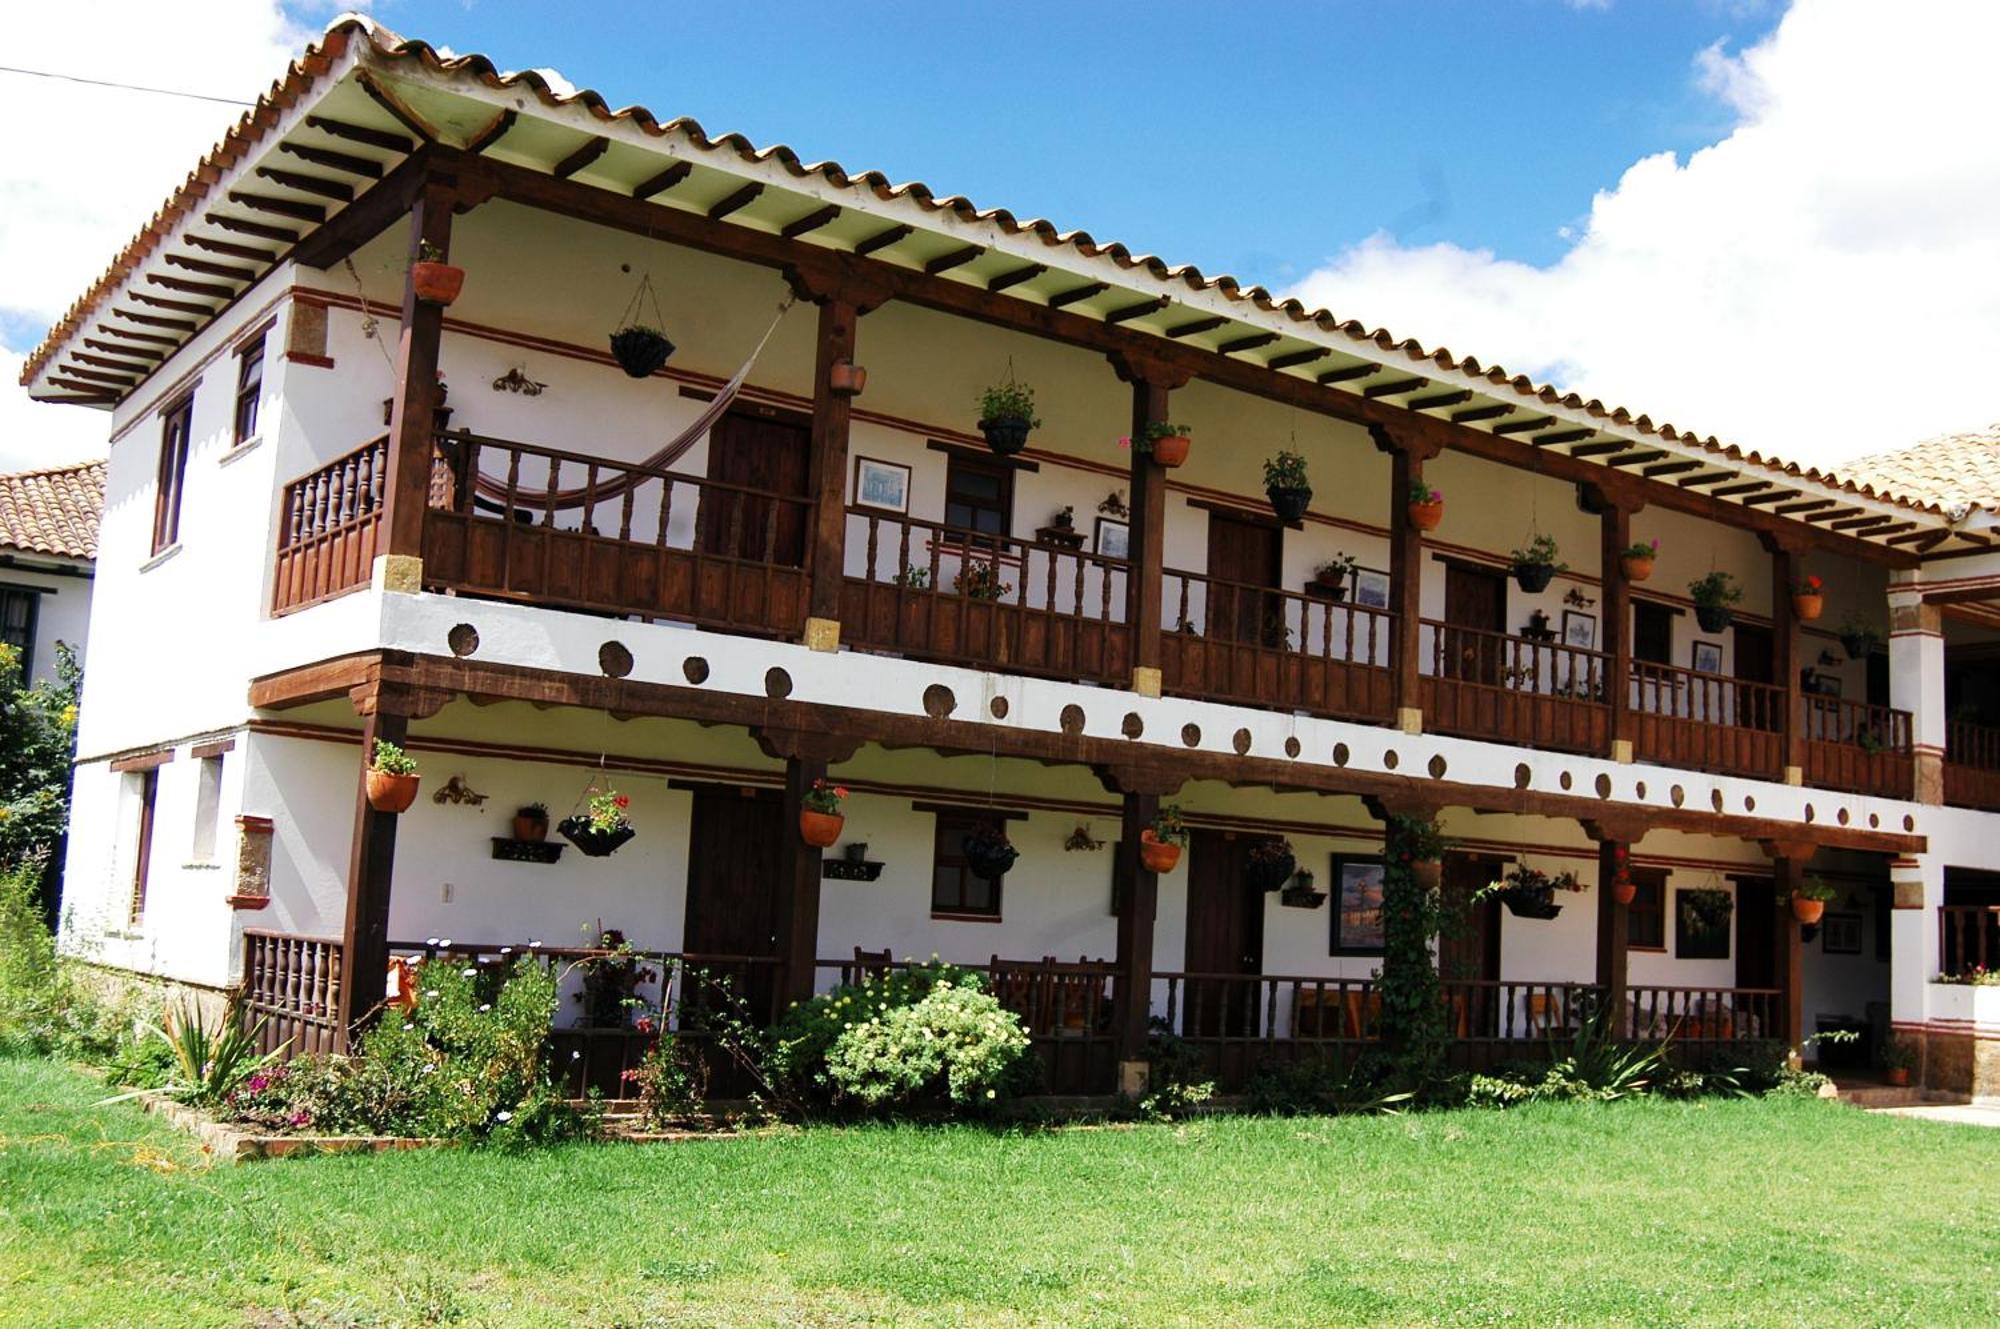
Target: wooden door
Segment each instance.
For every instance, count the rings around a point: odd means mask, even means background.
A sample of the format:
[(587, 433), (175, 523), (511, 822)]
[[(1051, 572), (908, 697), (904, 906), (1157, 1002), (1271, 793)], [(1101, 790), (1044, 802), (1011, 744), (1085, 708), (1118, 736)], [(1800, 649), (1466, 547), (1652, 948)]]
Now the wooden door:
[(1257, 1033), (1260, 1007), (1258, 984), (1228, 981), (1226, 976), (1261, 974), (1265, 893), (1253, 890), (1245, 883), (1244, 863), (1254, 838), (1221, 831), (1194, 830), (1190, 846), (1184, 970), (1189, 974), (1226, 977), (1189, 979), (1183, 1003), (1183, 1032), (1190, 1036), (1248, 1037)]
[(1777, 957), (1778, 917), (1774, 881), (1769, 878), (1740, 878), (1735, 882), (1735, 982), (1738, 987), (1768, 989), (1778, 987)]
[(1505, 665), (1503, 642), (1494, 634), (1506, 633), (1507, 577), (1498, 571), (1453, 563), (1446, 566), (1444, 619), (1453, 628), (1470, 629), (1464, 632), (1446, 631), (1441, 672), (1448, 677), (1497, 687), (1503, 680)]
[[(1761, 626), (1738, 623), (1733, 628), (1734, 677), (1741, 682), (1768, 685), (1776, 683), (1774, 638), (1771, 630)], [(1739, 691), (1737, 723), (1747, 728), (1773, 733), (1780, 727), (1781, 706), (1771, 694), (1761, 687)]]
[[(1444, 859), (1441, 887), (1443, 920), (1438, 946), (1439, 974), (1446, 984), (1495, 983), (1501, 978), (1501, 921), (1497, 899), (1474, 903), (1472, 895), (1507, 871), (1507, 860), (1496, 856), (1453, 852)], [(1456, 1037), (1491, 1036), (1497, 1031), (1497, 991), (1477, 986), (1446, 987)]]
[(1281, 532), (1277, 526), (1220, 513), (1210, 513), (1206, 575), (1210, 581), (1206, 631), (1211, 638), (1225, 641), (1282, 646), (1282, 598), (1259, 592), (1280, 587)]
[[(777, 954), (779, 872), (783, 871), (786, 834), (780, 801), (769, 794), (747, 798), (737, 789), (697, 789), (692, 805), (683, 951), (690, 955), (721, 957), (769, 957)], [(708, 966), (716, 975), (731, 974), (758, 1021), (768, 1018), (776, 988), (774, 966), (719, 963)]]
[(731, 412), (718, 421), (710, 433), (708, 477), (734, 489), (703, 487), (698, 518), (701, 528), (700, 549), (704, 553), (787, 567), (803, 567), (806, 546), (807, 506), (781, 498), (803, 499), (808, 495), (810, 471), (810, 433), (808, 424), (790, 419)]

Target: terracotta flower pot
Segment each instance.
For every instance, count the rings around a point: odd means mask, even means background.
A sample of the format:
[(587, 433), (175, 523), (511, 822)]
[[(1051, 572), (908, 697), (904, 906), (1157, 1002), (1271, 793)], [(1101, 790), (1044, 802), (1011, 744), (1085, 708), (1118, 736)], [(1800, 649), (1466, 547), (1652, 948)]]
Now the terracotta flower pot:
[(802, 839), (809, 846), (823, 848), (833, 845), (838, 839), (844, 826), (844, 816), (837, 813), (825, 813), (802, 809), (799, 815), (799, 826)]
[(548, 823), (546, 817), (537, 817), (517, 815), (512, 820), (513, 838), (518, 841), (531, 842), (545, 842), (548, 832)]
[(1618, 904), (1629, 906), (1636, 897), (1636, 883), (1629, 881), (1614, 883), (1612, 890), (1613, 896)]
[(1643, 582), (1649, 579), (1655, 567), (1655, 558), (1649, 557), (1621, 556), (1620, 563), (1622, 573), (1626, 580), (1633, 582)]
[(1905, 1067), (1887, 1068), (1883, 1073), (1883, 1080), (1886, 1085), (1892, 1087), (1908, 1087), (1911, 1082), (1911, 1074), (1909, 1068)]
[(366, 771), (366, 795), (371, 808), (382, 813), (399, 814), (407, 810), (413, 803), (417, 795), (421, 778), (418, 774), (397, 775), (371, 767)]
[(1796, 618), (1801, 621), (1813, 621), (1819, 619), (1823, 613), (1824, 597), (1819, 594), (1795, 594), (1792, 599)]
[(1792, 912), (1796, 921), (1804, 925), (1818, 924), (1826, 907), (1826, 901), (1795, 898), (1791, 901)]
[(1437, 529), (1441, 524), (1444, 513), (1444, 502), (1440, 500), (1435, 502), (1411, 503), (1407, 506), (1408, 517), (1411, 524), (1417, 530), (1427, 532)]
[(1147, 871), (1159, 874), (1173, 871), (1181, 858), (1182, 846), (1176, 843), (1158, 840), (1150, 828), (1141, 831), (1140, 854), (1142, 863)]
[(861, 394), (865, 389), (867, 378), (867, 369), (844, 359), (834, 363), (830, 368), (829, 390), (837, 395), (852, 397)]
[(1162, 467), (1175, 468), (1185, 464), (1191, 449), (1191, 436), (1175, 435), (1154, 439), (1151, 445), (1151, 453), (1156, 463)]
[(411, 273), (412, 285), (417, 299), (423, 302), (443, 306), (452, 305), (461, 293), (465, 278), (465, 270), (460, 267), (436, 261), (419, 261), (412, 265)]
[(1411, 874), (1420, 888), (1427, 890), (1438, 889), (1441, 883), (1442, 864), (1440, 860), (1414, 861), (1410, 866)]

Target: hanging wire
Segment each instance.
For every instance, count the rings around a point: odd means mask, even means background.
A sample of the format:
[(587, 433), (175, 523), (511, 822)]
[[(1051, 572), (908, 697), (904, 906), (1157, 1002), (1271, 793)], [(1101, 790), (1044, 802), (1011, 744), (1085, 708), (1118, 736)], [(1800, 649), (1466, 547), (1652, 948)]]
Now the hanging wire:
[[(663, 330), (665, 325), (664, 315), (651, 282), (650, 272), (642, 273), (639, 285), (625, 309), (620, 321), (620, 327), (648, 326), (657, 331)], [(654, 316), (654, 322), (648, 325), (635, 325), (633, 316), (641, 311), (641, 300), (650, 300)]]

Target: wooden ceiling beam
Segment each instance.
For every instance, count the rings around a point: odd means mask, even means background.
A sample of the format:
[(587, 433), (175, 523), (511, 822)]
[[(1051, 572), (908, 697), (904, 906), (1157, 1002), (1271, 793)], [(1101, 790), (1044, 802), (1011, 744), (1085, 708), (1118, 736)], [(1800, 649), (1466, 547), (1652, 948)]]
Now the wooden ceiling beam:
[(1649, 479), (1654, 479), (1701, 468), (1704, 463), (1691, 459), (1680, 459), (1672, 461), (1663, 462), (1645, 466), (1640, 474)]
[(221, 240), (190, 233), (181, 237), (186, 244), (210, 252), (269, 265), (276, 262), (278, 253), (225, 240)]
[(1060, 308), (1094, 298), (1110, 289), (1108, 283), (1096, 282), (1063, 291), (1049, 297), (1046, 304), (1051, 308)]
[(1416, 390), (1428, 385), (1429, 380), (1422, 378), (1402, 378), (1367, 386), (1362, 391), (1362, 396), (1367, 399), (1374, 399), (1405, 394)]
[(1723, 486), (1710, 491), (1716, 498), (1725, 498), (1754, 493), (1771, 488), (1774, 482), (1766, 480), (1751, 480)]
[(88, 403), (115, 403), (122, 394), (108, 390), (99, 385), (87, 383), (63, 377), (60, 370), (53, 371), (47, 381), (50, 385), (69, 389), (77, 394), (78, 399)]
[(1603, 465), (1613, 469), (1628, 467), (1654, 461), (1670, 455), (1661, 449), (1639, 449), (1608, 456)]
[(1761, 493), (1750, 494), (1739, 501), (1746, 506), (1756, 506), (1768, 503), (1774, 503), (1799, 494), (1799, 490), (1780, 486)]
[(688, 178), (692, 171), (692, 163), (685, 161), (677, 161), (635, 187), (632, 196), (639, 200), (648, 200), (671, 190)]
[(86, 336), (81, 339), (82, 344), (112, 355), (127, 356), (156, 361), (164, 358), (166, 352), (143, 346), (133, 346), (115, 342), (106, 342)]
[(1536, 432), (1553, 426), (1559, 422), (1552, 416), (1543, 416), (1535, 419), (1514, 421), (1495, 426), (1490, 432), (1498, 436), (1509, 436), (1517, 434)]
[(162, 274), (149, 273), (145, 275), (146, 283), (168, 289), (223, 300), (235, 299), (236, 291), (231, 287), (173, 277)]
[(344, 182), (260, 165), (256, 170), (256, 175), (282, 186), (343, 203), (351, 202), (354, 196), (352, 187)]
[(1175, 325), (1166, 329), (1164, 335), (1171, 339), (1179, 339), (1220, 328), (1226, 325), (1229, 320), (1220, 316), (1206, 316)]
[(1465, 424), (1502, 417), (1513, 413), (1518, 409), (1514, 405), (1495, 403), (1475, 407), (1453, 413), (1450, 419), (1454, 424)]
[(1316, 382), (1323, 386), (1330, 386), (1334, 384), (1354, 381), (1369, 377), (1381, 372), (1384, 367), (1378, 363), (1363, 362), (1353, 365), (1345, 366), (1320, 373), (1316, 377)]
[(1802, 518), (1803, 522), (1812, 523), (1829, 522), (1856, 514), (1862, 511), (1860, 507), (1849, 506), (1831, 508), (1806, 514)]
[(512, 108), (505, 108), (467, 139), (464, 150), (474, 155), (482, 154), (510, 132), (518, 121), (518, 112)]
[(406, 155), (415, 149), (416, 141), (398, 134), (317, 115), (308, 115), (305, 120), (306, 126), (340, 139)]
[(175, 300), (130, 289), (126, 294), (129, 299), (143, 305), (206, 317), (215, 312), (212, 306), (189, 301)]
[[(202, 217), (205, 223), (231, 232), (280, 242), (286, 244), (296, 244), (299, 239), (299, 232), (214, 212), (209, 212)], [(190, 236), (190, 243), (196, 242)]]
[(278, 145), (280, 151), (295, 156), (308, 163), (369, 179), (380, 179), (384, 173), (382, 164), (371, 159), (311, 145), (285, 141)]
[(991, 277), (987, 283), (987, 291), (992, 292), (999, 292), (1035, 279), (1046, 273), (1050, 269), (1044, 264), (1028, 264)]
[(1683, 488), (1706, 487), (1733, 478), (1737, 473), (1724, 470), (1706, 472), (1683, 477), (1676, 482)]
[(1600, 440), (1581, 444), (1569, 450), (1570, 457), (1587, 458), (1606, 455), (1624, 450), (1629, 446), (1625, 440)]
[(1878, 526), (1896, 520), (1893, 516), (1876, 512), (1870, 512), (1860, 516), (1835, 520), (1829, 524), (1829, 529), (1839, 531), (1851, 531), (1866, 527)]
[(1414, 412), (1418, 412), (1462, 404), (1472, 398), (1472, 392), (1468, 388), (1414, 398), (1405, 404), (1405, 408)]
[(899, 224), (888, 228), (858, 242), (854, 249), (854, 254), (864, 256), (871, 255), (897, 244), (906, 239), (914, 233), (914, 227), (906, 224)]
[(357, 71), (356, 80), (368, 96), (421, 141), (427, 143), (435, 142), (439, 136), (435, 128), (424, 118), (387, 87), (370, 71), (364, 68)]
[(239, 282), (252, 282), (259, 276), (253, 269), (221, 264), (174, 253), (168, 253), (163, 256), (166, 263), (186, 270)]
[(134, 376), (141, 377), (151, 373), (157, 366), (153, 364), (138, 363), (116, 359), (83, 351), (70, 351), (69, 358), (77, 362), (107, 369), (119, 370)]
[(554, 164), (550, 169), (550, 174), (556, 179), (568, 179), (594, 163), (607, 152), (611, 141), (604, 135), (595, 135)]
[(323, 223), (327, 216), (326, 209), (320, 205), (232, 189), (226, 196), (230, 202), (257, 211), (317, 225)]
[(743, 186), (717, 202), (709, 209), (706, 215), (711, 221), (719, 221), (742, 209), (758, 198), (765, 190), (765, 185), (760, 182), (751, 182)]
[(787, 238), (794, 239), (824, 227), (838, 218), (842, 212), (841, 206), (829, 204), (813, 211), (781, 227), (780, 234)]
[(127, 340), (136, 341), (173, 348), (177, 348), (181, 343), (176, 339), (156, 334), (141, 332), (111, 324), (99, 323), (96, 328), (107, 335)]
[(1330, 349), (1314, 347), (1288, 352), (1272, 357), (1265, 362), (1265, 368), (1272, 370), (1281, 370), (1315, 362), (1330, 355)]
[(1162, 296), (1121, 307), (1110, 311), (1104, 315), (1104, 322), (1112, 324), (1121, 323), (1160, 312), (1170, 304), (1167, 297)]
[(1279, 334), (1272, 332), (1259, 332), (1231, 339), (1218, 344), (1215, 352), (1222, 355), (1231, 355), (1269, 345), (1279, 340)]
[(129, 388), (136, 380), (135, 376), (128, 374), (116, 374), (99, 370), (85, 368), (75, 364), (64, 364), (56, 371), (76, 378), (105, 383), (124, 389)]
[(984, 247), (977, 245), (967, 245), (924, 262), (923, 269), (928, 275), (936, 276), (975, 261), (986, 252)]
[(1791, 516), (1833, 506), (1836, 501), (1829, 498), (1817, 498), (1786, 504), (1773, 510), (1777, 515)]
[[(197, 324), (188, 320), (170, 319), (137, 313), (114, 306), (109, 312), (113, 317), (122, 318), (146, 327), (166, 328), (191, 334), (197, 330)], [(179, 345), (170, 339), (162, 338), (168, 345)]]
[(1529, 440), (1537, 447), (1549, 447), (1589, 439), (1597, 432), (1593, 428), (1580, 427), (1543, 434)]

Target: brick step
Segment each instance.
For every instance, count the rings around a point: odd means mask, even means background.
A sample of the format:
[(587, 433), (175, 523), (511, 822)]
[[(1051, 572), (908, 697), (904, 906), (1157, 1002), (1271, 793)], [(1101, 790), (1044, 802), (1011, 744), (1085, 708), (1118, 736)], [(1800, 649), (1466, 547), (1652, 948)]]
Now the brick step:
[(1880, 1085), (1854, 1085), (1841, 1087), (1838, 1093), (1840, 1101), (1862, 1108), (1873, 1109), (1927, 1105), (1961, 1105), (1970, 1101), (1966, 1096), (1916, 1087), (1895, 1087)]

